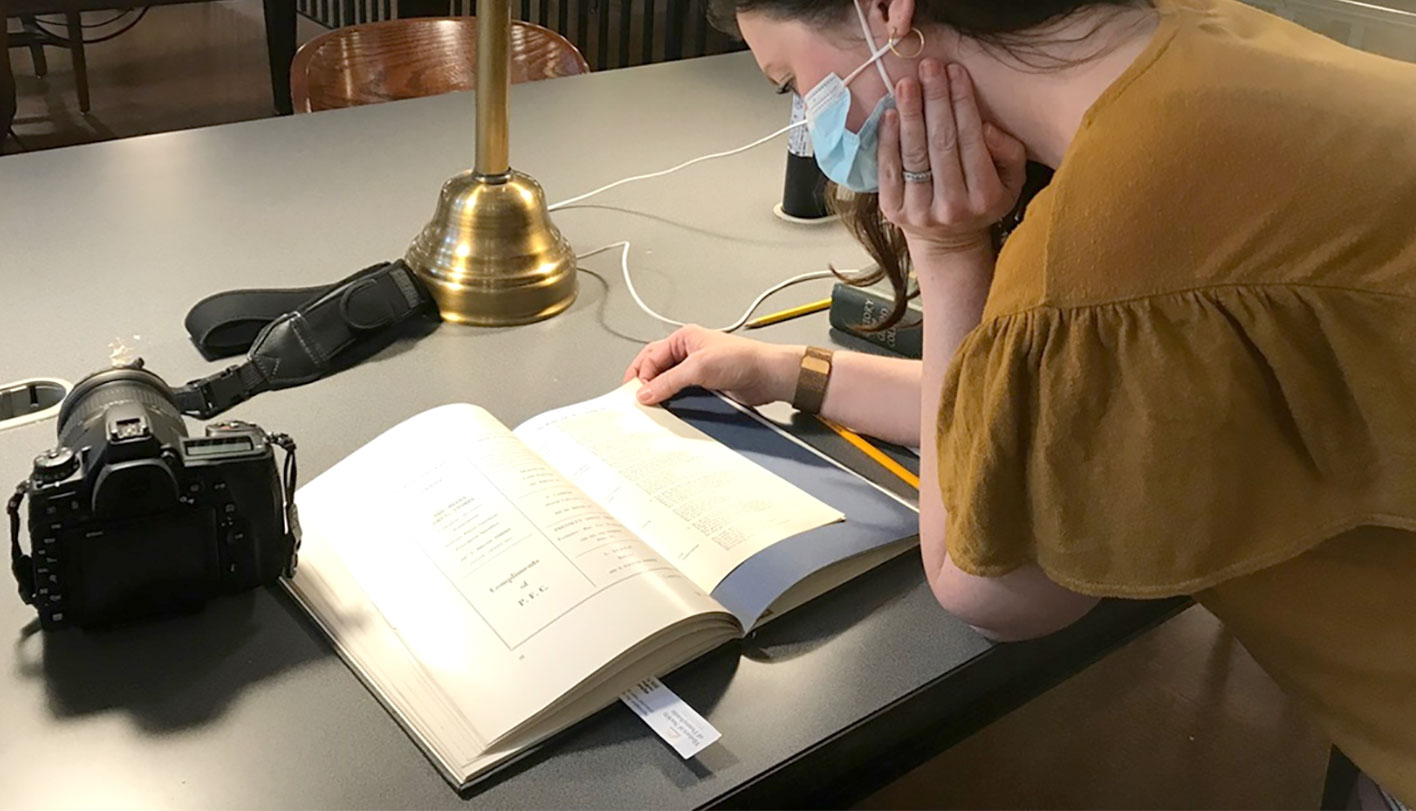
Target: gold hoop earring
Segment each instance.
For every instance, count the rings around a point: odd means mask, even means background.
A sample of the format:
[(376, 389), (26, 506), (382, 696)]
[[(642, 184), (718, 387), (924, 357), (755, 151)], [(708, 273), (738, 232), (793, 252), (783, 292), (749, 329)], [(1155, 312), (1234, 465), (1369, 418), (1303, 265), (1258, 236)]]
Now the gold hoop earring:
[(919, 57), (924, 50), (925, 42), (925, 37), (922, 31), (917, 27), (913, 27), (909, 33), (918, 37), (918, 44), (916, 50), (911, 54), (906, 55), (899, 52), (893, 43), (889, 46), (889, 50), (897, 56), (906, 59), (913, 59)]

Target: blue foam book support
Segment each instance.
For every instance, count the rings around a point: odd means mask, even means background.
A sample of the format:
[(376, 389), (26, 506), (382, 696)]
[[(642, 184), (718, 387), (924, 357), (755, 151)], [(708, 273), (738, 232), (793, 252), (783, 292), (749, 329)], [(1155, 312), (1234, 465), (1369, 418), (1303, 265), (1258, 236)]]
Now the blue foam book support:
[(802, 533), (774, 544), (741, 564), (711, 594), (738, 617), (744, 628), (752, 628), (777, 598), (812, 573), (850, 557), (918, 535), (918, 514), (912, 506), (723, 397), (700, 389), (689, 389), (666, 404), (667, 409), (701, 431), (845, 514), (846, 520)]

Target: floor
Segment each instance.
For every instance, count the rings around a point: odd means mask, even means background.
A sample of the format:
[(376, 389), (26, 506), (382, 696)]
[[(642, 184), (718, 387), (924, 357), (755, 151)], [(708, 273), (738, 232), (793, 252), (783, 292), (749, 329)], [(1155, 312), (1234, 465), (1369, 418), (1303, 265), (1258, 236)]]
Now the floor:
[(1329, 745), (1236, 641), (1202, 608), (1194, 607), (966, 740), (859, 804), (864, 809), (964, 808), (1289, 809), (1318, 807)]
[[(1145, 636), (865, 800), (861, 808), (1314, 808), (1318, 803), (1327, 748), (1324, 740), (1299, 716), (1294, 707), (1212, 617), (1197, 607)], [(156, 8), (128, 35), (88, 48), (94, 111), (79, 115), (67, 55), (51, 50), (49, 77), (36, 79), (26, 53), (13, 52), (20, 99), (16, 130), (24, 149), (36, 149), (270, 116), (271, 104), (259, 0), (225, 0), (221, 2)], [(302, 42), (321, 29), (301, 20)], [(4, 146), (9, 153), (22, 148), (11, 138)]]
[[(115, 39), (86, 47), (92, 111), (86, 115), (79, 112), (72, 68), (67, 50), (47, 48), (48, 76), (37, 78), (27, 50), (12, 49), (10, 56), (16, 78), (18, 109), (13, 129), (17, 137), (4, 140), (3, 154), (260, 118), (274, 114), (260, 0), (223, 0), (189, 5), (155, 7), (132, 30)], [(301, 17), (296, 34), (301, 43), (325, 30)], [(112, 17), (110, 11), (85, 15), (85, 22), (97, 23)], [(86, 36), (97, 37), (119, 26), (95, 29)]]

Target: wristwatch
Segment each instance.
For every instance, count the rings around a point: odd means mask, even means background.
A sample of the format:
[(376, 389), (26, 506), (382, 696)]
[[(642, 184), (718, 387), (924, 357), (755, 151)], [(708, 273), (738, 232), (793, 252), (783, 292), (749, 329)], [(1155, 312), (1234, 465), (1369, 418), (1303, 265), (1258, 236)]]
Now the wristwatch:
[(801, 361), (796, 388), (792, 404), (799, 411), (813, 415), (819, 413), (823, 402), (832, 366), (832, 351), (808, 345)]

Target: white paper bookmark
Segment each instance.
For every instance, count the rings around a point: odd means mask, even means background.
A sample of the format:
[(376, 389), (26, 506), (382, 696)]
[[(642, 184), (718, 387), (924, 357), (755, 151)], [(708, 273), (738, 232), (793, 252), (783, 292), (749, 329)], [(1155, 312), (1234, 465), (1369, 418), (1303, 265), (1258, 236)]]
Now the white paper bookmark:
[(689, 759), (721, 738), (721, 733), (684, 701), (657, 679), (649, 679), (640, 682), (620, 697), (642, 720), (683, 758)]

